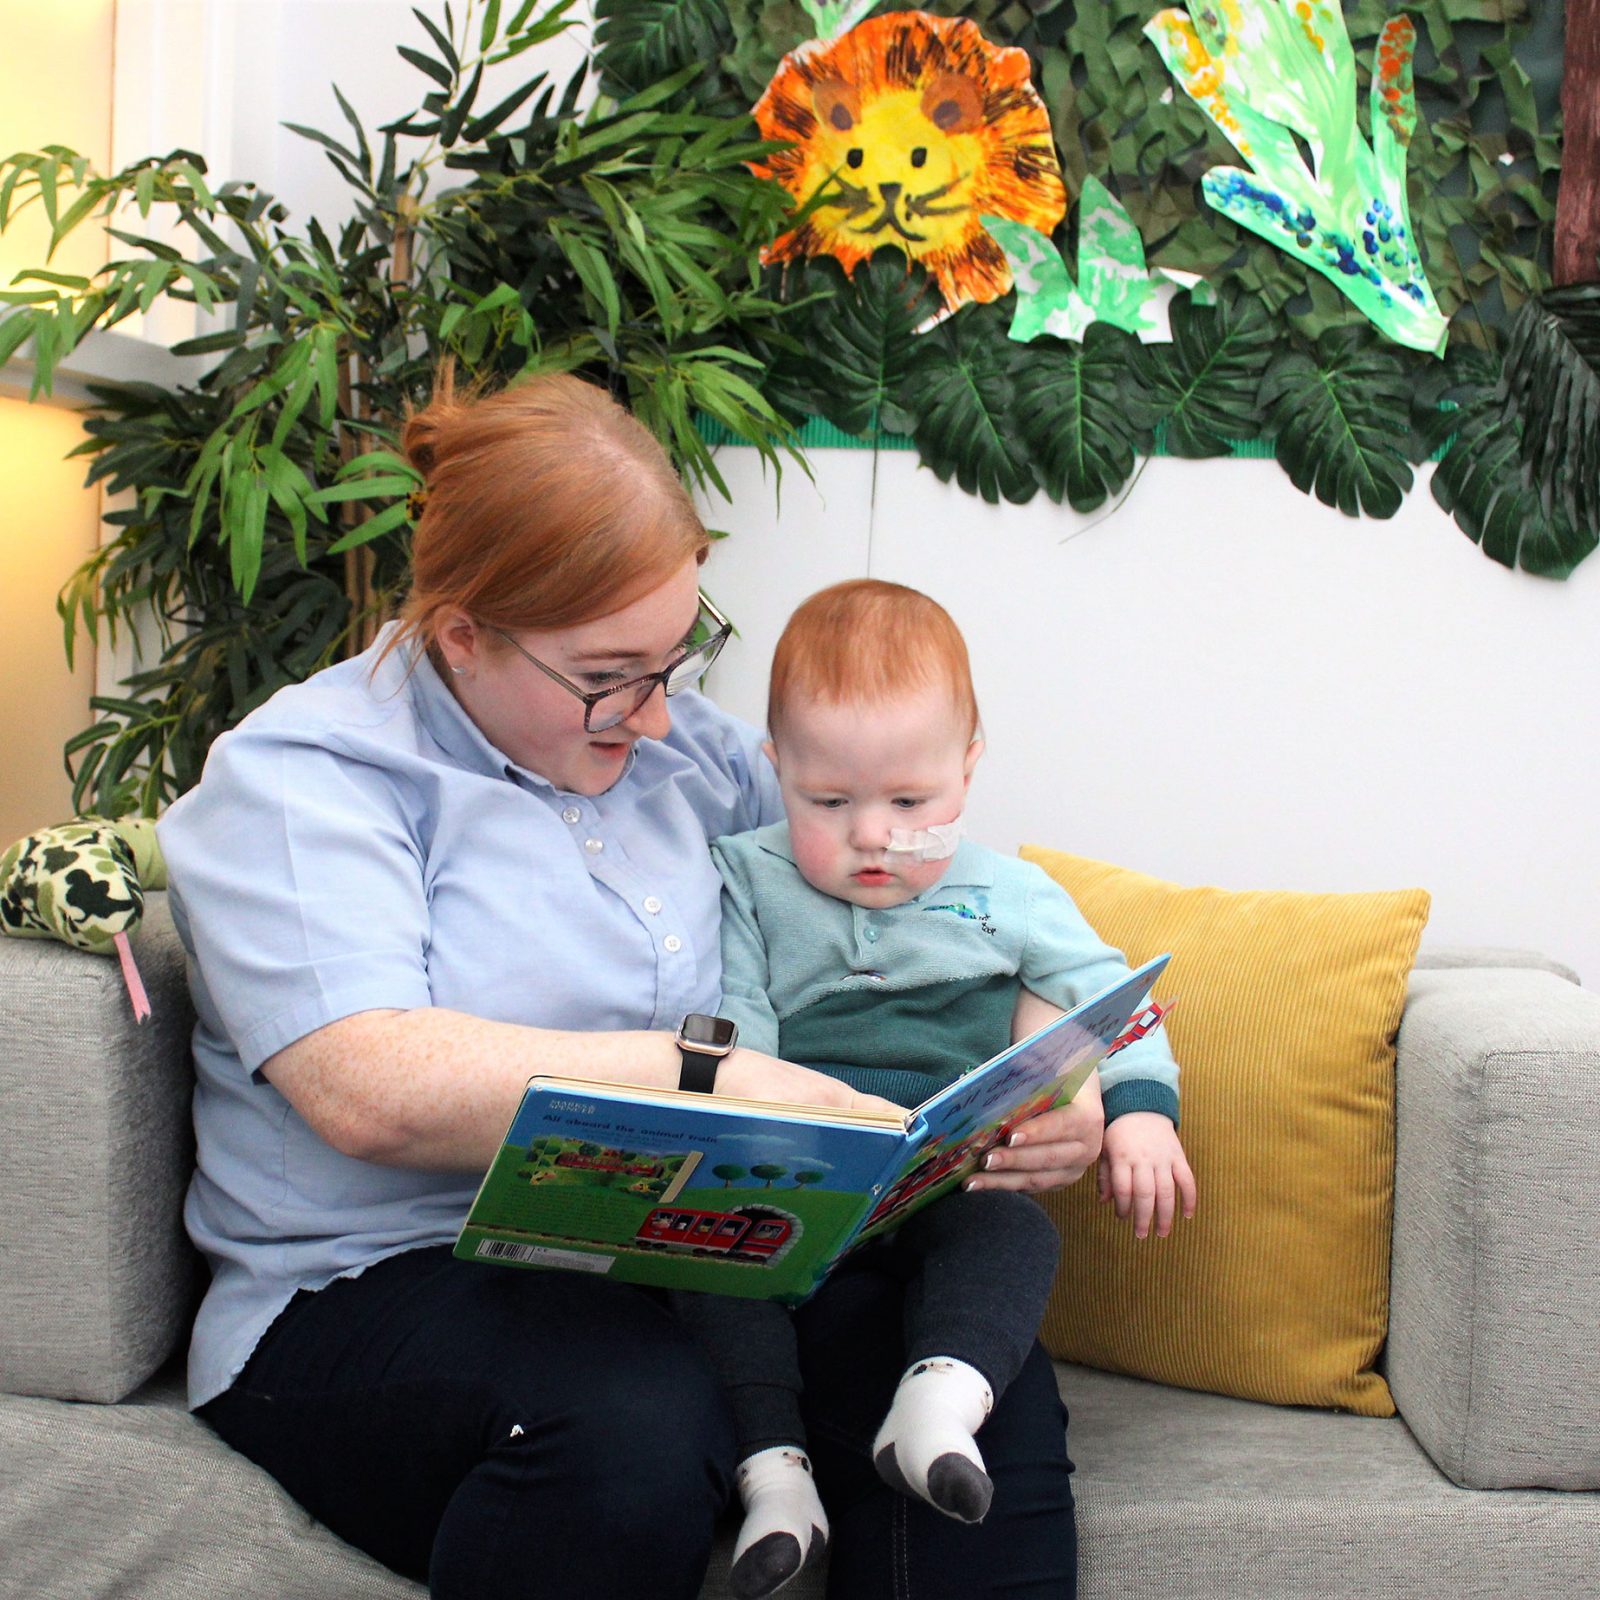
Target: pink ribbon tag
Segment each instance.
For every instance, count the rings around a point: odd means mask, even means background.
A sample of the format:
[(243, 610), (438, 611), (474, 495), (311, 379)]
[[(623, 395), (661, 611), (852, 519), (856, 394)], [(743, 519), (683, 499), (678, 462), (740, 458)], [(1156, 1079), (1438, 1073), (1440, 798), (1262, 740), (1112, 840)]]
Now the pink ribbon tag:
[(136, 1022), (142, 1023), (151, 1016), (151, 1007), (126, 934), (118, 933), (113, 937), (125, 985), (133, 1007)]

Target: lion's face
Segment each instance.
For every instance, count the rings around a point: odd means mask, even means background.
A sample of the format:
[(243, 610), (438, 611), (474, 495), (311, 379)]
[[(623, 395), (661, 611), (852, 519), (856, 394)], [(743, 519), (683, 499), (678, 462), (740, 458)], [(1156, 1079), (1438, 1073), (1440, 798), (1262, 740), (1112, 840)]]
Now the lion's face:
[(972, 22), (912, 12), (872, 18), (830, 45), (807, 45), (789, 55), (754, 112), (764, 137), (795, 142), (761, 169), (802, 201), (823, 190), (826, 196), (807, 221), (778, 240), (767, 254), (771, 261), (827, 252), (851, 271), (881, 245), (894, 244), (933, 273), (951, 309), (969, 299), (992, 301), (1011, 286), (1004, 255), (980, 223), (982, 213), (1006, 216), (1049, 233), (1065, 213), (1065, 194), (1044, 108), (1031, 88), (1025, 51), (991, 47)]

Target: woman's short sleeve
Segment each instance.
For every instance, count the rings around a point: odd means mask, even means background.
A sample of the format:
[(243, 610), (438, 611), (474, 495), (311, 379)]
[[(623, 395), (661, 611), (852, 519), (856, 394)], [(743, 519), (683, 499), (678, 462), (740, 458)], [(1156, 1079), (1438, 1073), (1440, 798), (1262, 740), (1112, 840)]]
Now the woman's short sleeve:
[(427, 971), (428, 911), (416, 803), (401, 775), (348, 753), (268, 728), (226, 734), (213, 746), (200, 785), (176, 803), (158, 827), (180, 927), (197, 969), (196, 999), (202, 1022), (222, 1031), (249, 1071), (303, 1035), (345, 1016), (371, 1009), (407, 1009), (431, 1003)]

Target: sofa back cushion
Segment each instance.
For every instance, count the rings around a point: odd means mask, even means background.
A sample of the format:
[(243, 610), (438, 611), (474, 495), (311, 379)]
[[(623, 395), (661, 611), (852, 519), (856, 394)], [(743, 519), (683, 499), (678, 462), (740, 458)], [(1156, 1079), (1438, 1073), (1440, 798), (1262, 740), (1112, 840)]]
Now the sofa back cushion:
[(0, 1265), (0, 1392), (113, 1403), (132, 1391), (163, 1363), (187, 1333), (195, 1302), (196, 1260), (182, 1227), (181, 1208), (192, 1166), (190, 1034), (193, 1023), (182, 952), (162, 893), (151, 893), (132, 946), (154, 1010), (149, 1021), (136, 1025), (117, 961), (52, 942), (0, 938)]

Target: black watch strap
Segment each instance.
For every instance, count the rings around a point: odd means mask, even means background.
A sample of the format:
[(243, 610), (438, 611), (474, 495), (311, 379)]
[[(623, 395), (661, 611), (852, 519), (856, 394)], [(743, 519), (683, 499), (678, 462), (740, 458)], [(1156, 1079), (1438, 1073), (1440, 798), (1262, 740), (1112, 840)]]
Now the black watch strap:
[(695, 1050), (680, 1044), (679, 1048), (682, 1062), (679, 1084), (679, 1090), (709, 1094), (713, 1093), (718, 1069), (725, 1057)]

